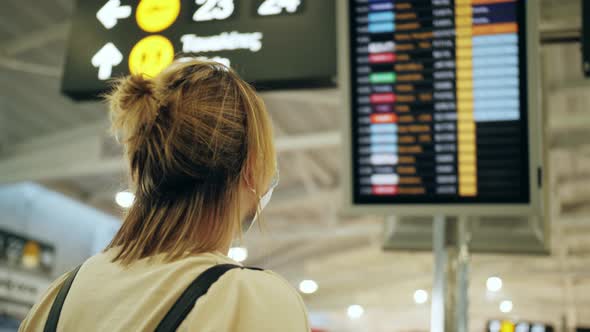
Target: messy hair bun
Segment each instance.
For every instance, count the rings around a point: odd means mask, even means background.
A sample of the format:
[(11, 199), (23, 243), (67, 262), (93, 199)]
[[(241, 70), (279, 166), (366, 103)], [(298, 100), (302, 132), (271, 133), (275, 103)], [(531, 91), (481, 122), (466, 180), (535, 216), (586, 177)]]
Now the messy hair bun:
[(155, 84), (152, 80), (141, 75), (130, 75), (114, 81), (112, 92), (106, 97), (110, 105), (110, 109), (111, 129), (113, 133), (122, 143), (127, 144), (132, 140), (142, 135), (153, 123), (158, 115), (160, 104), (156, 95)]

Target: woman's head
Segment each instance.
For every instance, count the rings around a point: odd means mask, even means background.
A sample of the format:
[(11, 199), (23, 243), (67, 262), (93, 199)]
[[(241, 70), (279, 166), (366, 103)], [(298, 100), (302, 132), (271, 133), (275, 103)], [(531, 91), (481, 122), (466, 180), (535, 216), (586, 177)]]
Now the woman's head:
[(124, 146), (129, 167), (131, 187), (137, 198), (128, 211), (122, 226), (109, 247), (122, 247), (117, 258), (125, 263), (159, 253), (167, 253), (171, 259), (189, 252), (204, 252), (227, 247), (239, 230), (242, 219), (255, 213), (259, 197), (264, 193), (276, 169), (271, 123), (263, 102), (253, 89), (230, 69), (216, 63), (193, 60), (174, 63), (155, 78), (149, 78), (139, 75), (129, 76), (116, 81), (113, 91), (108, 95), (113, 132)]

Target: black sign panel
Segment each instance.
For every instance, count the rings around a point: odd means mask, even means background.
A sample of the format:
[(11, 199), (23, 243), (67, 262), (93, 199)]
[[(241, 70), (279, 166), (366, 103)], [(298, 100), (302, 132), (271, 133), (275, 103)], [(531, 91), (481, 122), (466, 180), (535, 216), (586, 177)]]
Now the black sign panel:
[(336, 71), (335, 0), (165, 0), (80, 0), (73, 21), (62, 86), (63, 93), (76, 98), (94, 96), (104, 91), (109, 79), (131, 72), (154, 76), (181, 54), (214, 60), (229, 65), (240, 73), (246, 80), (254, 83), (260, 88), (276, 88), (294, 86), (310, 86), (318, 84), (332, 84)]
[(524, 0), (422, 0), (404, 1), (382, 0), (349, 0), (349, 14), (351, 48), (350, 67), (351, 76), (353, 204), (428, 204), (448, 203), (521, 204), (530, 202), (528, 134), (526, 20)]

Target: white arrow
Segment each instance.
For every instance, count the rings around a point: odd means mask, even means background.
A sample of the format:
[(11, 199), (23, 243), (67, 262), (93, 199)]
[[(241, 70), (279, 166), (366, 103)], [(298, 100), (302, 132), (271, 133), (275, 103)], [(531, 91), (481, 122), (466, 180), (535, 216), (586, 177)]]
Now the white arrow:
[(131, 14), (132, 10), (131, 6), (121, 6), (120, 0), (109, 0), (96, 14), (97, 19), (104, 25), (106, 29), (110, 29), (116, 26), (118, 19), (123, 19), (129, 17)]
[(112, 73), (112, 68), (118, 65), (122, 62), (123, 58), (122, 54), (116, 47), (113, 43), (110, 42), (106, 44), (92, 57), (91, 62), (93, 66), (99, 68), (98, 75), (99, 80), (106, 80), (110, 78)]

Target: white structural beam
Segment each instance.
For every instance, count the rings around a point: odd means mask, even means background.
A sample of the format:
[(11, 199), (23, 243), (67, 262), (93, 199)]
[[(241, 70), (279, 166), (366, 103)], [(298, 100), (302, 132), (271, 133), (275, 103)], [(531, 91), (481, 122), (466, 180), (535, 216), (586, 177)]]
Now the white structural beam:
[[(300, 102), (323, 106), (330, 106), (337, 107), (339, 104), (340, 90), (333, 88), (329, 89), (299, 90), (295, 93), (291, 91), (277, 91), (263, 92), (262, 95), (264, 99), (270, 102), (276, 101), (281, 103), (288, 102)], [(278, 111), (281, 108), (277, 108)]]
[(583, 128), (573, 128), (566, 130), (559, 130), (551, 132), (550, 143), (550, 148), (555, 149), (568, 149), (575, 148), (581, 146), (588, 145), (590, 142), (590, 135), (588, 135), (588, 127)]
[(590, 81), (583, 79), (579, 79), (575, 80), (571, 80), (563, 81), (553, 85), (553, 86), (549, 87), (549, 91), (551, 95), (566, 93), (577, 93), (575, 92), (583, 93), (587, 93), (590, 89)]
[(30, 74), (45, 76), (55, 78), (61, 78), (61, 69), (51, 66), (26, 62), (21, 61), (16, 59), (5, 57), (0, 56), (0, 67), (6, 69), (14, 71), (22, 72)]
[[(330, 231), (334, 234), (324, 236), (320, 238), (315, 237), (309, 238), (301, 243), (296, 247), (283, 254), (275, 254), (265, 259), (266, 265), (274, 269), (280, 266), (287, 266), (299, 261), (304, 261), (310, 257), (320, 257), (340, 250), (339, 245), (344, 245), (348, 248), (362, 247), (369, 243), (373, 231), (369, 228), (362, 228), (362, 232), (350, 232), (346, 230), (338, 231)], [(255, 261), (253, 265), (259, 265)]]
[(590, 180), (584, 179), (577, 179), (575, 180), (569, 180), (561, 183), (557, 189), (558, 196), (559, 200), (562, 204), (575, 203), (590, 201)]
[[(314, 176), (317, 177), (320, 183), (331, 183), (332, 177), (330, 173), (325, 169), (314, 159), (308, 154), (303, 151), (295, 157), (296, 161), (294, 162), (301, 164), (301, 163), (305, 164), (305, 167), (298, 167), (302, 181), (306, 185), (307, 189), (311, 192), (317, 189), (317, 185), (314, 180)], [(281, 126), (276, 123), (274, 125), (275, 134), (281, 137), (289, 137)]]
[(10, 148), (0, 161), (0, 183), (6, 183), (24, 181), (38, 181), (53, 180), (65, 178), (110, 173), (122, 170), (124, 166), (121, 158), (106, 158), (101, 155), (107, 134), (107, 123), (101, 122), (33, 139)]
[[(20, 144), (9, 149), (0, 159), (0, 183), (12, 183), (22, 181), (40, 181), (123, 172), (125, 168), (123, 160), (120, 156), (103, 156), (104, 148), (111, 140), (107, 131), (107, 126), (105, 122), (101, 122), (43, 137), (36, 138), (31, 141)], [(339, 144), (340, 139), (339, 132), (321, 132), (281, 137), (275, 140), (278, 152), (305, 150), (332, 147)]]
[(72, 142), (82, 140), (91, 137), (95, 139), (107, 137), (108, 129), (108, 123), (105, 121), (101, 121), (89, 124), (66, 130), (61, 131), (47, 135), (33, 138), (10, 146), (5, 152), (6, 154), (14, 156), (21, 154), (29, 154), (44, 150), (48, 150), (53, 148), (58, 149)]
[(101, 157), (101, 152), (104, 141), (106, 130), (102, 123), (78, 128), (43, 137), (12, 147), (0, 161), (0, 183), (10, 183), (24, 181), (39, 181), (107, 173), (123, 169), (123, 164), (121, 158), (113, 159), (106, 159)]
[[(547, 112), (545, 112), (548, 128), (551, 133), (563, 132), (567, 132), (578, 129), (584, 130), (590, 127), (590, 117), (586, 111), (584, 104), (585, 99), (581, 98), (590, 92), (590, 82), (581, 78), (569, 79), (556, 79), (551, 82), (545, 82), (546, 88), (548, 93), (546, 103)], [(574, 96), (576, 103), (567, 103)]]
[(22, 35), (16, 39), (3, 43), (0, 53), (8, 56), (12, 56), (33, 49), (39, 48), (49, 43), (66, 38), (69, 27), (69, 20), (63, 22), (57, 23), (47, 27)]
[[(563, 113), (557, 113), (549, 116), (548, 123), (550, 132), (568, 132), (572, 130), (587, 130), (590, 126), (590, 117), (586, 110), (581, 110), (577, 112)], [(590, 88), (588, 91), (590, 92)]]
[(572, 16), (568, 19), (564, 19), (545, 21), (540, 23), (539, 28), (541, 35), (546, 35), (552, 33), (556, 33), (556, 32), (577, 30), (581, 27), (580, 15), (576, 16)]
[(326, 207), (326, 201), (339, 202), (340, 197), (338, 188), (325, 189), (319, 190), (310, 195), (303, 187), (298, 189), (284, 189), (277, 193), (276, 199), (274, 199), (265, 212), (271, 215), (280, 215), (287, 212), (292, 211), (303, 206), (308, 208), (318, 206)]
[(582, 214), (568, 215), (563, 215), (559, 217), (559, 219), (554, 221), (554, 222), (562, 225), (562, 227), (569, 228), (576, 228), (585, 227), (590, 228), (590, 211)]
[(256, 243), (261, 240), (278, 240), (282, 242), (298, 241), (302, 241), (306, 240), (324, 242), (322, 241), (349, 238), (369, 238), (382, 232), (383, 228), (381, 223), (365, 219), (359, 219), (359, 222), (335, 226), (316, 226), (307, 228), (295, 227), (279, 229), (274, 229), (268, 233), (264, 232), (259, 232), (248, 234), (246, 241), (250, 241)]
[(327, 131), (329, 132), (312, 133), (297, 135), (292, 135), (284, 137), (280, 137), (276, 139), (275, 143), (277, 151), (282, 152), (327, 148), (339, 146), (341, 142), (341, 136), (339, 131)]
[(70, 25), (70, 19), (66, 21), (55, 23), (41, 29), (37, 30), (21, 35), (17, 38), (4, 42), (0, 47), (0, 68), (32, 74), (56, 78), (61, 78), (62, 72), (61, 68), (54, 66), (50, 66), (22, 61), (18, 59), (18, 55), (31, 50), (38, 50), (38, 52), (47, 52), (44, 46), (53, 42), (66, 39)]

